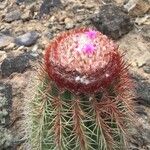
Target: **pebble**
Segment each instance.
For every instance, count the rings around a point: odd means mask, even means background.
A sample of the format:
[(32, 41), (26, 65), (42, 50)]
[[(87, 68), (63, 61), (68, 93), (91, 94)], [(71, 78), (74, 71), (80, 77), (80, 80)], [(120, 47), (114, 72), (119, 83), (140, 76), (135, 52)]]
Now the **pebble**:
[(4, 50), (2, 49), (7, 46), (11, 43), (13, 42), (13, 38), (9, 36), (2, 34), (0, 34), (0, 50)]
[(42, 17), (44, 13), (45, 14), (49, 14), (50, 12), (50, 10), (51, 8), (60, 6), (62, 4), (61, 1), (62, 0), (43, 0), (43, 2), (40, 8), (40, 17)]
[(146, 41), (150, 42), (150, 25), (146, 25), (148, 26), (143, 26), (141, 31), (143, 31), (141, 33), (143, 37)]
[(9, 23), (13, 22), (14, 21), (22, 19), (21, 18), (21, 12), (17, 10), (10, 12), (5, 15), (5, 19), (4, 20)]
[(15, 43), (18, 45), (19, 45), (28, 46), (26, 47), (34, 45), (39, 37), (39, 35), (36, 31), (32, 31), (27, 33), (26, 33), (22, 35), (21, 35), (15, 39)]
[(8, 1), (2, 1), (0, 5), (0, 10), (4, 9), (7, 5), (8, 3)]
[(55, 16), (53, 16), (48, 20), (52, 23), (53, 23), (58, 20), (57, 19)]
[(65, 27), (66, 29), (70, 29), (74, 27), (74, 23), (72, 19), (68, 18), (65, 18), (64, 23), (65, 21)]
[(144, 66), (143, 69), (145, 73), (150, 74), (150, 66)]
[(150, 74), (150, 59), (148, 59), (145, 64), (145, 66), (143, 66), (143, 69), (145, 73)]
[(132, 16), (135, 17), (144, 15), (144, 14), (150, 10), (150, 1), (148, 0), (128, 0), (128, 1), (124, 6), (125, 10)]
[(92, 18), (91, 19), (92, 23), (97, 29), (98, 30), (115, 40), (119, 39), (121, 37), (125, 34), (126, 34), (131, 30), (133, 29), (133, 24), (130, 20), (130, 17), (122, 11), (120, 7), (112, 4), (108, 4), (101, 7), (100, 12), (97, 14)]
[(113, 1), (117, 3), (117, 5), (122, 6), (123, 5), (125, 0), (115, 0)]
[(37, 52), (38, 48), (38, 45), (34, 45), (32, 49), (32, 52)]
[(21, 17), (23, 21), (28, 21), (32, 18), (32, 14), (30, 10), (26, 10), (25, 12)]
[(146, 14), (142, 17), (138, 17), (135, 19), (135, 23), (139, 26), (149, 24), (150, 26), (150, 15)]

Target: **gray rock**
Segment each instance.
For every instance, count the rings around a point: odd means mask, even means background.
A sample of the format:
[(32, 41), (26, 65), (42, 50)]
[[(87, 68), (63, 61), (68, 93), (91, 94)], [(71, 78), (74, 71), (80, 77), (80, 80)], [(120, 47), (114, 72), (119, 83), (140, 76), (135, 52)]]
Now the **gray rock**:
[(61, 1), (62, 0), (44, 0), (40, 8), (40, 17), (42, 17), (44, 13), (45, 14), (49, 14), (50, 12), (50, 10), (51, 8), (60, 6), (62, 4)]
[(7, 13), (4, 20), (9, 23), (14, 21), (17, 20), (21, 19), (21, 12), (17, 10)]
[(4, 59), (1, 65), (1, 71), (2, 77), (6, 77), (11, 75), (12, 73), (16, 72), (21, 73), (23, 72), (32, 65), (28, 62), (31, 60), (35, 60), (35, 56), (34, 58), (30, 53), (24, 53), (22, 54), (21, 54), (17, 56), (10, 56)]
[(133, 29), (133, 23), (131, 23), (130, 18), (127, 14), (123, 12), (121, 8), (112, 4), (107, 4), (109, 5), (103, 5), (99, 13), (94, 16), (91, 20), (92, 20), (92, 23), (97, 29), (98, 30), (115, 40), (119, 38), (125, 34), (126, 34), (131, 30)]
[(150, 59), (148, 59), (145, 64), (145, 66), (143, 66), (143, 69), (145, 73), (150, 74)]
[(150, 66), (147, 66), (147, 65), (143, 67), (144, 72), (148, 74), (150, 74)]
[(15, 43), (18, 45), (29, 46), (31, 46), (36, 43), (37, 39), (39, 38), (39, 34), (37, 32), (33, 31), (26, 33), (22, 35), (21, 35), (15, 39)]

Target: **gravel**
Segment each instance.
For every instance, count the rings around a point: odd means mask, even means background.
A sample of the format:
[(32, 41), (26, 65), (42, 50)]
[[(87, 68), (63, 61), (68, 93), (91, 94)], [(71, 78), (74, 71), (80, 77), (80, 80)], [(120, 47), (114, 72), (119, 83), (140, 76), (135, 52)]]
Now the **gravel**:
[(30, 32), (29, 32), (19, 36), (15, 39), (15, 43), (18, 45), (29, 46), (31, 46), (35, 44), (39, 37), (39, 34), (37, 32), (33, 31), (32, 31)]

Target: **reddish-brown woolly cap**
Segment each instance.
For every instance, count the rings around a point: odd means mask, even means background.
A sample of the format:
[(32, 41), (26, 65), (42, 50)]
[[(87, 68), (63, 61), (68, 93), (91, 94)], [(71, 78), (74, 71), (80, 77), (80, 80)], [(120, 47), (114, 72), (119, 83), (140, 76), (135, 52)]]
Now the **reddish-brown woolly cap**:
[(98, 91), (102, 88), (109, 86), (112, 82), (118, 78), (121, 70), (122, 59), (118, 51), (118, 48), (116, 44), (106, 36), (99, 32), (88, 28), (79, 28), (81, 29), (76, 29), (68, 31), (62, 33), (57, 37), (53, 40), (51, 42), (47, 48), (45, 54), (45, 62), (46, 70), (50, 78), (56, 83), (58, 87), (67, 89), (73, 92), (78, 93), (93, 93)]

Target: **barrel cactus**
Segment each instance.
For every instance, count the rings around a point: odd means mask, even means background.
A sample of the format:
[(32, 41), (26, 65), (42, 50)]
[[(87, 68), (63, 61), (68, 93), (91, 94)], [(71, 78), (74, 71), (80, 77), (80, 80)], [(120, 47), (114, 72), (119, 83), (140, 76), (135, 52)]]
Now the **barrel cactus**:
[(26, 116), (27, 117), (26, 128), (28, 149), (35, 150), (118, 150), (125, 149), (127, 133), (133, 114), (133, 85), (128, 73), (128, 67), (123, 59), (123, 55), (119, 53), (118, 46), (106, 36), (101, 33), (90, 28), (80, 28), (64, 32), (51, 41), (45, 52), (44, 62), (42, 66), (39, 78), (39, 82), (35, 96), (29, 103), (29, 111)]

